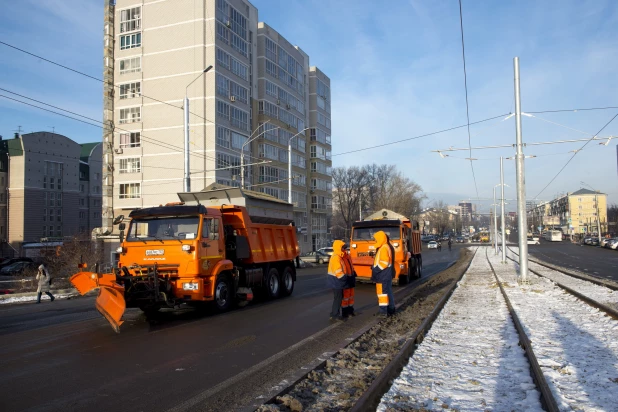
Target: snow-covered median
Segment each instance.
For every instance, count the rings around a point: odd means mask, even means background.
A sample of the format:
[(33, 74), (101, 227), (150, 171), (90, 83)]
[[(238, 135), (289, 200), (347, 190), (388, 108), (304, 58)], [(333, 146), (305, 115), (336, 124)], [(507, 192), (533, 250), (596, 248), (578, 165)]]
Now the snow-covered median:
[[(491, 261), (528, 336), (547, 382), (561, 410), (603, 411), (618, 410), (618, 326), (618, 322), (561, 289), (550, 280), (529, 273), (531, 285), (522, 287), (517, 284), (517, 264), (511, 261), (506, 264), (500, 264), (500, 257), (489, 253)], [(584, 294), (593, 294), (593, 288), (580, 284), (573, 288)], [(557, 271), (550, 275), (557, 279), (561, 275)]]
[(529, 364), (522, 348), (518, 346), (518, 336), (505, 303), (486, 258), (483, 247), (477, 253), (464, 277), (419, 347), (378, 407), (378, 411), (397, 410), (447, 410), (470, 411), (486, 410), (499, 411), (541, 411), (540, 394), (536, 389), (530, 374)]
[[(570, 288), (598, 302), (615, 309), (618, 309), (618, 292), (603, 286), (600, 286), (594, 283), (571, 276), (566, 275), (558, 271), (550, 269), (529, 260), (529, 268), (554, 281)], [(518, 248), (513, 247), (511, 251), (507, 249), (507, 255), (516, 261), (520, 258), (514, 253), (519, 253)]]

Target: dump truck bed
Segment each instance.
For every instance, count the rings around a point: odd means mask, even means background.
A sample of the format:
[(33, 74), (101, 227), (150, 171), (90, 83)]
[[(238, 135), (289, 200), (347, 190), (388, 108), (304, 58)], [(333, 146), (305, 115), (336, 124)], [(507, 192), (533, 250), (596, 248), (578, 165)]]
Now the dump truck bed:
[(242, 259), (244, 264), (256, 264), (289, 260), (294, 260), (299, 254), (299, 250), (296, 235), (296, 228), (290, 224), (286, 225), (259, 223), (253, 223), (251, 218), (248, 213), (246, 208), (235, 206), (222, 206), (221, 211), (224, 225), (227, 236), (245, 236), (248, 244), (249, 257)]

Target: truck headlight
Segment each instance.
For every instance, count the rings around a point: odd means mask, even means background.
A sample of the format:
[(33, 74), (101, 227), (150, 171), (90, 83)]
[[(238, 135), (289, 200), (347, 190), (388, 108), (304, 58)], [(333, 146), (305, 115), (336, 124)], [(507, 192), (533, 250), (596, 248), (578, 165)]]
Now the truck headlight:
[(199, 288), (199, 283), (183, 283), (183, 290), (198, 290)]
[(121, 246), (117, 248), (116, 251), (118, 253), (124, 253), (126, 252), (125, 248), (124, 248)]
[(188, 252), (192, 251), (191, 250), (191, 245), (182, 245), (182, 250)]

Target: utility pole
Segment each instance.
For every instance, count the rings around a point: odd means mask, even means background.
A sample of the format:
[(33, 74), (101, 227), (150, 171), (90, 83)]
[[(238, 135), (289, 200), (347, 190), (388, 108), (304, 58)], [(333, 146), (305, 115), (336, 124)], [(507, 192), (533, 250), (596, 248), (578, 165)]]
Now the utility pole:
[(601, 230), (600, 219), (599, 206), (598, 199), (598, 195), (599, 194), (595, 195), (595, 199), (597, 215), (596, 219), (597, 221), (598, 234), (599, 244), (599, 248), (601, 245)]
[(497, 207), (495, 191), (496, 186), (494, 186), (493, 195), (494, 193), (494, 198), (493, 207), (494, 207), (493, 211), (494, 215), (493, 218), (494, 224), (493, 222), (494, 230), (494, 237), (495, 255), (499, 254), (498, 253), (497, 226), (497, 222), (496, 205)]
[(506, 263), (506, 254), (505, 233), (505, 213), (504, 190), (504, 180), (503, 161), (503, 157), (500, 157), (500, 172), (501, 194), (501, 227), (502, 249), (502, 263)]
[(517, 200), (518, 222), (519, 255), (520, 275), (521, 282), (528, 282), (528, 265), (527, 230), (527, 217), (526, 212), (524, 159), (522, 138), (521, 121), (521, 107), (519, 60), (516, 56), (514, 59), (514, 81), (515, 103), (516, 133), (516, 182)]

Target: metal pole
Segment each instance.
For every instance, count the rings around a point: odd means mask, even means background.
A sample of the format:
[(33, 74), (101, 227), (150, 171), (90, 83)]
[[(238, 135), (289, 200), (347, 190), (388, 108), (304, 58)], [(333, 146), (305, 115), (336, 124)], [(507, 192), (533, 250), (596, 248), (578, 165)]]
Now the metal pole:
[(497, 205), (496, 201), (495, 190), (496, 186), (494, 186), (494, 200), (493, 204), (494, 208), (494, 241), (495, 255), (499, 254), (498, 253), (497, 228), (497, 216), (496, 209)]
[(187, 193), (191, 191), (190, 175), (189, 145), (189, 133), (189, 100), (186, 93), (185, 95), (184, 104), (184, 133), (185, 137), (184, 142), (184, 185), (183, 190)]
[(504, 190), (504, 180), (503, 161), (503, 157), (500, 157), (500, 171), (501, 193), (501, 227), (502, 249), (502, 263), (506, 263), (506, 254), (505, 233), (505, 213)]
[(244, 145), (241, 149), (240, 161), (241, 181), (241, 188), (243, 189), (245, 188), (244, 181), (244, 177), (245, 173), (244, 168)]
[(291, 140), (292, 140), (290, 137), (288, 144), (288, 203), (292, 204), (292, 151)]
[(600, 219), (599, 206), (598, 199), (598, 195), (595, 195), (595, 199), (597, 215), (597, 225), (599, 244), (599, 248), (601, 244), (601, 232)]
[(515, 103), (516, 133), (516, 179), (518, 226), (519, 254), (520, 275), (522, 281), (528, 281), (528, 265), (527, 230), (527, 218), (525, 206), (525, 183), (524, 160), (521, 125), (521, 112), (520, 89), (519, 59), (515, 56), (514, 61), (514, 81)]

